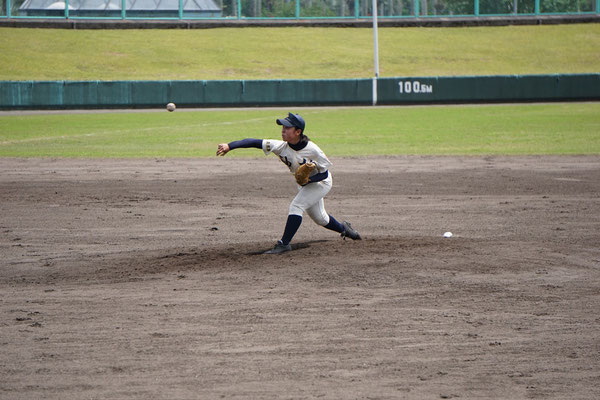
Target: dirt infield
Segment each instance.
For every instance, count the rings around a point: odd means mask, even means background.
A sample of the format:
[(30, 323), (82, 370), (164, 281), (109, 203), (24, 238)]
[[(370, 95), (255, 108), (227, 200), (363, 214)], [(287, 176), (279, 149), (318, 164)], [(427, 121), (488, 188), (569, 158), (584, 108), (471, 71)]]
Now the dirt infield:
[[(333, 159), (334, 187), (325, 201), (329, 213), (352, 222), (365, 239), (359, 242), (346, 241), (306, 219), (294, 241), (295, 251), (278, 256), (260, 255), (279, 238), (295, 187), (284, 167), (274, 157), (248, 160), (229, 158), (189, 160), (94, 160), (0, 159), (1, 240), (0, 283), (0, 399), (143, 398), (147, 399), (238, 398), (265, 399), (437, 399), (441, 398), (546, 399), (600, 399), (600, 156), (580, 157), (409, 157)], [(446, 230), (455, 233), (449, 240), (441, 236)]]

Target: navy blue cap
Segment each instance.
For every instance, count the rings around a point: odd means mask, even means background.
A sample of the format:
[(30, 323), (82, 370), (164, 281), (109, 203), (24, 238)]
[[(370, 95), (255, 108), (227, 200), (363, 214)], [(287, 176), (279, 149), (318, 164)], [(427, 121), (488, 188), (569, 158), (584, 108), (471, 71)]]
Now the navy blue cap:
[(305, 127), (305, 122), (303, 118), (299, 115), (297, 114), (289, 113), (287, 118), (277, 119), (276, 122), (278, 125), (282, 125), (288, 127), (295, 127), (304, 131)]

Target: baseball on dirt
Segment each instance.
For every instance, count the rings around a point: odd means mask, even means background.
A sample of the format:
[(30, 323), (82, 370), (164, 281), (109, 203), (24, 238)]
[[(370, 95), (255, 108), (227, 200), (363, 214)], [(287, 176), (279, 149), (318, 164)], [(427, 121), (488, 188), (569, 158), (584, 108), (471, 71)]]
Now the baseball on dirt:
[(175, 111), (176, 107), (177, 106), (173, 103), (171, 102), (167, 104), (166, 109), (170, 112), (171, 112)]
[(443, 235), (444, 238), (449, 238), (453, 236), (452, 232), (445, 232)]

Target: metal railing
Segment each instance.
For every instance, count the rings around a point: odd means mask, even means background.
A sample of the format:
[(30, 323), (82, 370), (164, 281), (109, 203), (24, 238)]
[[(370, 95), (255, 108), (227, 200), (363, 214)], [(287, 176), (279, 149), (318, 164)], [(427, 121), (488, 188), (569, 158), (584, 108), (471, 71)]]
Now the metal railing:
[[(171, 8), (165, 8), (164, 0), (159, 10), (157, 1), (149, 0), (150, 7), (141, 8), (138, 3), (131, 0), (107, 0), (105, 9), (98, 9), (96, 0), (94, 7), (86, 8), (85, 4), (86, 0), (62, 0), (37, 2), (39, 8), (32, 8), (32, 0), (0, 0), (0, 18), (39, 19), (159, 19), (163, 20), (198, 19), (230, 20), (259, 19), (353, 19), (372, 18), (372, 0), (210, 0), (202, 4), (213, 3), (215, 7), (198, 8), (197, 3), (186, 0), (170, 0)], [(495, 16), (581, 15), (600, 14), (600, 0), (378, 0), (377, 13), (379, 18), (474, 17)], [(44, 3), (46, 7), (39, 7)]]

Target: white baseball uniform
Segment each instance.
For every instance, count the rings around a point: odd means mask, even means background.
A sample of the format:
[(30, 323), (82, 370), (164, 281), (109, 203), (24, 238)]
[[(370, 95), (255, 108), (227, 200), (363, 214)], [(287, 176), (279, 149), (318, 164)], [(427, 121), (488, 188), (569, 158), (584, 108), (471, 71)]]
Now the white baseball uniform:
[(278, 156), (283, 163), (287, 165), (293, 175), (299, 167), (299, 166), (307, 162), (313, 162), (317, 167), (311, 172), (311, 176), (327, 172), (327, 178), (317, 182), (313, 182), (303, 186), (298, 185), (298, 193), (290, 204), (289, 211), (289, 215), (297, 215), (302, 216), (305, 211), (313, 221), (319, 225), (324, 226), (328, 224), (330, 219), (324, 207), (324, 203), (323, 199), (331, 189), (332, 185), (332, 177), (329, 168), (332, 164), (321, 149), (310, 140), (302, 150), (294, 150), (286, 141), (266, 139), (262, 141), (262, 148), (265, 154), (273, 153)]

